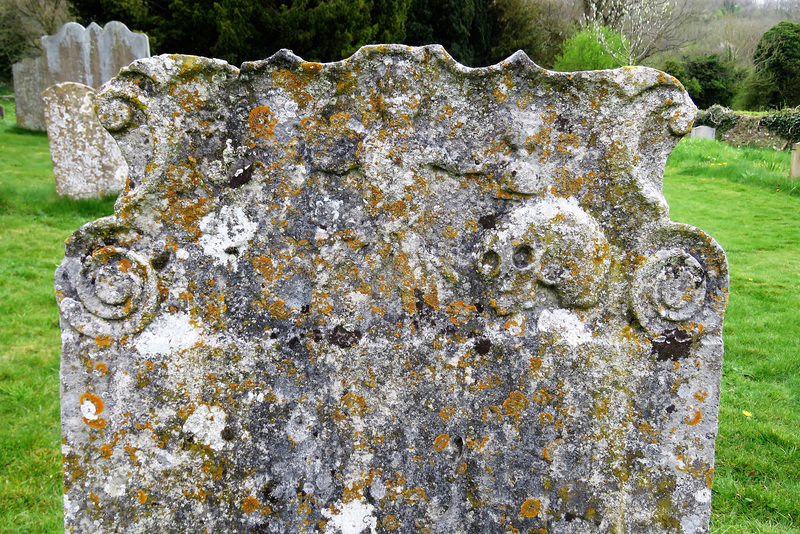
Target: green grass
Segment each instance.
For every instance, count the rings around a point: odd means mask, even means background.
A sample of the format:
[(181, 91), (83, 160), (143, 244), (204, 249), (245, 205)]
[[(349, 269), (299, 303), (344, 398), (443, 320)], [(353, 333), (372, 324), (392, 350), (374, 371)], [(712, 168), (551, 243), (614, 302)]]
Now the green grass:
[[(670, 159), (664, 182), (665, 194), (671, 206), (671, 219), (698, 226), (716, 238), (727, 253), (730, 271), (730, 302), (725, 321), (725, 358), (713, 500), (712, 533), (800, 533), (800, 373), (796, 372), (800, 361), (800, 197), (797, 184), (788, 181), (789, 155), (768, 150), (738, 149), (713, 141), (683, 140)], [(748, 418), (743, 411), (754, 414)]]
[(28, 132), (16, 128), (13, 103), (1, 101), (6, 110), (6, 119), (0, 123), (0, 269), (0, 533), (17, 534), (62, 532), (62, 524), (58, 372), (60, 352), (58, 313), (53, 294), (53, 273), (63, 254), (63, 240), (82, 224), (113, 212), (113, 200), (72, 202), (56, 196), (46, 134)]
[[(788, 181), (788, 155), (765, 150), (737, 149), (712, 141), (684, 140), (672, 155), (663, 185), (672, 209), (672, 220), (694, 224), (711, 234), (724, 246), (730, 262), (731, 298), (725, 325), (726, 349), (712, 519), (713, 534), (800, 533), (800, 348), (800, 278), (800, 197), (796, 185)], [(61, 532), (61, 498), (58, 370), (60, 349), (58, 315), (53, 296), (53, 272), (63, 255), (63, 240), (83, 223), (112, 213), (112, 200), (72, 202), (56, 198), (46, 136), (15, 129), (13, 107), (6, 101), (7, 118), (0, 126), (0, 422), (0, 534)]]

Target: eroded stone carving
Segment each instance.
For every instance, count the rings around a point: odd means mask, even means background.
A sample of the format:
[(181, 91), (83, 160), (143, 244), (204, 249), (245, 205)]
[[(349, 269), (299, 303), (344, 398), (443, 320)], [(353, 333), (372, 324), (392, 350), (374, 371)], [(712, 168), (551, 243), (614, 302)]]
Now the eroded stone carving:
[(101, 125), (95, 112), (95, 93), (90, 87), (77, 83), (67, 82), (48, 87), (42, 94), (43, 102), (57, 195), (76, 199), (98, 197), (121, 192), (127, 177), (128, 167), (115, 141)]
[(721, 248), (700, 230), (670, 221), (660, 182), (667, 154), (691, 126), (695, 109), (677, 80), (645, 67), (572, 74), (543, 71), (520, 52), (492, 68), (470, 69), (457, 64), (439, 47), (373, 46), (338, 64), (308, 63), (286, 51), (238, 70), (218, 60), (166, 55), (132, 63), (98, 95), (99, 118), (117, 140), (131, 168), (112, 217), (87, 225), (71, 238), (56, 280), (63, 329), (62, 406), (67, 532), (417, 532), (707, 533), (722, 351), (721, 320), (727, 297), (727, 268)]

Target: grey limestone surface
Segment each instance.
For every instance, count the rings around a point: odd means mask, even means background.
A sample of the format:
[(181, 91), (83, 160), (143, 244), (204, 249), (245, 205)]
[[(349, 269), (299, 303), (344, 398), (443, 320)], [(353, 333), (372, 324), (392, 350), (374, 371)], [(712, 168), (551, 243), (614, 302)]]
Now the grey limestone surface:
[(727, 300), (727, 265), (720, 245), (699, 229), (672, 221), (660, 185), (667, 156), (691, 125), (696, 110), (677, 79), (648, 68), (558, 74), (540, 68), (521, 52), (492, 67), (473, 69), (457, 64), (441, 47), (365, 46), (348, 60), (327, 64), (306, 62), (286, 50), (238, 69), (221, 61), (187, 56), (163, 56), (135, 61), (97, 96), (98, 116), (119, 144), (130, 167), (129, 179), (112, 216), (87, 224), (70, 237), (56, 279), (63, 343), (61, 374), (66, 532), (375, 533), (704, 533), (708, 531), (722, 356), (722, 319)]

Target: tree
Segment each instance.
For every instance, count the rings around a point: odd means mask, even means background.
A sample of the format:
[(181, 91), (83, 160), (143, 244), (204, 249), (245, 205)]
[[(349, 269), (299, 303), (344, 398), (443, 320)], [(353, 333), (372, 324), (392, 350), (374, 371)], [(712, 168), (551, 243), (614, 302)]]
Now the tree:
[(494, 0), (490, 7), (490, 13), (493, 24), (490, 56), (493, 63), (504, 59), (520, 49), (524, 50), (529, 57), (542, 66), (552, 67), (565, 39), (574, 32), (579, 15), (573, 2), (566, 0)]
[(234, 64), (267, 57), (281, 48), (289, 48), (305, 59), (312, 61), (330, 61), (343, 59), (363, 45), (380, 41), (401, 42), (405, 36), (405, 22), (410, 0), (171, 0), (164, 2), (156, 0), (72, 0), (75, 11), (84, 23), (95, 21), (101, 24), (113, 19), (122, 21), (131, 29), (148, 33), (153, 51), (160, 53), (183, 53), (219, 57)]
[(9, 80), (12, 65), (23, 58), (41, 53), (41, 44), (40, 40), (42, 36), (56, 33), (63, 24), (69, 20), (66, 0), (0, 0), (0, 79)]
[[(607, 46), (608, 52), (625, 65), (635, 65), (656, 53), (680, 48), (693, 39), (686, 31), (691, 21), (700, 16), (700, 10), (695, 5), (693, 0), (582, 0), (586, 26), (596, 25), (609, 27), (625, 37), (624, 48), (620, 50), (612, 46)], [(601, 44), (605, 45), (602, 32), (599, 35)]]
[(441, 44), (457, 61), (470, 66), (486, 65), (490, 62), (490, 49), (491, 25), (487, 0), (412, 0), (408, 12), (405, 43), (411, 45)]
[(684, 57), (682, 62), (676, 61), (668, 61), (664, 66), (664, 70), (679, 79), (687, 90), (698, 108), (707, 109), (716, 104), (726, 107), (730, 107), (743, 76), (741, 70), (736, 67), (730, 59), (726, 60), (721, 58), (716, 54), (706, 56), (690, 57)]
[(561, 54), (557, 56), (554, 69), (560, 71), (594, 70), (615, 68), (625, 65), (610, 50), (623, 51), (627, 45), (625, 38), (619, 33), (607, 27), (594, 24), (578, 32), (578, 33), (564, 42)]
[(757, 46), (754, 54), (755, 76), (760, 79), (760, 86), (769, 88), (762, 95), (762, 103), (760, 107), (792, 107), (800, 105), (800, 23), (795, 23), (788, 21), (783, 21), (774, 26), (763, 35)]

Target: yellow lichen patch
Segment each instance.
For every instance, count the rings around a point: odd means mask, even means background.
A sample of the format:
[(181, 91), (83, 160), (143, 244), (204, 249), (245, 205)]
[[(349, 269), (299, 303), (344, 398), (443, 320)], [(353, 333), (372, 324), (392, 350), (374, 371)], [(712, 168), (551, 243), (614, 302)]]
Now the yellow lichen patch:
[(111, 346), (114, 342), (112, 336), (105, 334), (107, 335), (99, 335), (95, 337), (95, 342), (98, 346), (102, 347), (106, 347)]
[(563, 440), (559, 438), (549, 445), (544, 448), (542, 452), (544, 458), (549, 461), (552, 461), (555, 450)]
[(446, 310), (450, 317), (451, 322), (456, 325), (464, 324), (475, 316), (477, 312), (477, 308), (473, 305), (466, 304), (462, 301), (456, 301), (458, 302), (453, 302), (446, 307)]
[(445, 449), (450, 444), (450, 439), (449, 435), (445, 434), (441, 434), (435, 438), (433, 447), (435, 451), (439, 452)]
[(97, 416), (104, 411), (104, 403), (101, 398), (95, 395), (91, 394), (88, 391), (79, 398), (79, 403), (81, 406), (81, 410), (84, 414), (83, 421), (88, 425), (95, 428), (103, 428), (106, 424), (106, 420)]
[(697, 409), (694, 416), (691, 420), (687, 418), (685, 421), (687, 425), (695, 425), (699, 423), (701, 419), (702, 415), (701, 411)]
[(424, 488), (413, 488), (404, 492), (404, 496), (407, 501), (411, 504), (426, 500), (426, 494)]
[(274, 113), (266, 106), (259, 106), (250, 111), (248, 121), (248, 125), (255, 136), (265, 139), (272, 137), (274, 127), (277, 123)]
[(525, 395), (518, 391), (514, 391), (510, 393), (508, 398), (504, 401), (503, 405), (506, 415), (514, 418), (515, 420), (520, 421), (522, 415), (529, 405), (529, 402)]
[(299, 67), (304, 71), (308, 73), (315, 73), (320, 71), (323, 67), (322, 63), (314, 62), (302, 62)]
[(141, 489), (136, 492), (136, 497), (140, 504), (144, 504), (147, 501), (148, 497), (145, 491)]
[(347, 393), (342, 400), (344, 407), (347, 408), (350, 414), (356, 414), (360, 417), (363, 417), (369, 409), (369, 407), (366, 401), (363, 397), (351, 393)]
[(482, 417), (483, 422), (487, 423), (492, 422), (501, 422), (503, 417), (502, 410), (497, 406), (491, 405), (483, 410)]
[(540, 423), (542, 426), (546, 426), (551, 423), (552, 423), (554, 418), (553, 415), (547, 412), (546, 412), (539, 414), (539, 419)]
[(254, 496), (249, 496), (242, 500), (241, 508), (244, 513), (249, 514), (254, 512), (260, 508), (261, 504)]
[(523, 502), (520, 509), (520, 513), (524, 516), (528, 518), (536, 517), (540, 512), (541, 503), (540, 500), (532, 499), (528, 499)]
[(447, 421), (454, 414), (456, 410), (456, 406), (450, 406), (443, 408), (439, 413), (440, 417), (445, 421)]
[(381, 522), (382, 527), (388, 530), (395, 530), (399, 528), (400, 524), (398, 520), (392, 515), (387, 515)]

